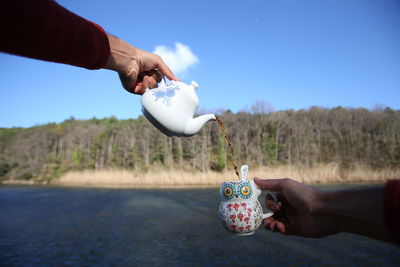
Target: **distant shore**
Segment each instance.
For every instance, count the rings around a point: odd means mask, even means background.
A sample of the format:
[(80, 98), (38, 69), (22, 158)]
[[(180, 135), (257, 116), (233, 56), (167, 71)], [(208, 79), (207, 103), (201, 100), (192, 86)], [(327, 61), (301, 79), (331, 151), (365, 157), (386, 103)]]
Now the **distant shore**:
[[(170, 170), (160, 169), (162, 170), (151, 170), (147, 172), (136, 173), (132, 171), (126, 170), (76, 171), (67, 173), (59, 178), (56, 178), (46, 182), (40, 181), (22, 181), (18, 180), (4, 181), (1, 184), (16, 185), (39, 185), (62, 186), (96, 187), (117, 188), (181, 188), (204, 187), (219, 187), (220, 183), (224, 181), (238, 179), (233, 170), (228, 170), (221, 172), (202, 172), (198, 171), (194, 172), (174, 169)], [(257, 177), (264, 178), (291, 178), (297, 181), (308, 184), (327, 184), (350, 183), (384, 183), (386, 180), (400, 177), (400, 169), (384, 169), (376, 170), (363, 166), (359, 166), (355, 167), (350, 170), (341, 170), (337, 164), (326, 164), (311, 168), (305, 168), (290, 166), (263, 167), (254, 169), (250, 169), (249, 178)]]

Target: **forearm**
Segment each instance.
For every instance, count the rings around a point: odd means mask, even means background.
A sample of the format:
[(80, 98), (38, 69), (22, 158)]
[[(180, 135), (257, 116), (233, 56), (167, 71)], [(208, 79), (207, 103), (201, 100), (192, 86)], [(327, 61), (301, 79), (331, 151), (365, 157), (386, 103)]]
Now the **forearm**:
[(332, 228), (336, 230), (336, 232), (347, 232), (364, 235), (383, 240), (391, 241), (391, 238), (386, 226), (384, 216), (384, 188), (383, 187), (378, 187), (363, 189), (358, 189), (321, 193), (320, 201), (317, 209), (317, 213), (328, 217)]

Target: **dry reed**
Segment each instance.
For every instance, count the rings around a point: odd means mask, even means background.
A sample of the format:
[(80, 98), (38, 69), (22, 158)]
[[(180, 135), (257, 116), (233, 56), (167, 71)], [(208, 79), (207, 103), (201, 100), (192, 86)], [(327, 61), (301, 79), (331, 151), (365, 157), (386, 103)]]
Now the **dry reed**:
[[(170, 170), (160, 169), (158, 170), (152, 170), (146, 173), (137, 173), (126, 170), (110, 170), (94, 171), (70, 172), (58, 179), (53, 180), (51, 184), (57, 185), (80, 186), (113, 187), (130, 187), (134, 188), (153, 187), (213, 187), (218, 186), (223, 181), (232, 180), (236, 180), (237, 178), (233, 170), (229, 170), (222, 172), (194, 172), (179, 170)], [(324, 183), (346, 183), (369, 182), (382, 182), (392, 178), (400, 177), (400, 169), (390, 169), (374, 170), (368, 167), (362, 166), (356, 166), (350, 170), (341, 170), (338, 165), (332, 163), (310, 168), (287, 166), (263, 167), (250, 170), (249, 177), (272, 178), (281, 178), (288, 177), (303, 183), (311, 184)]]

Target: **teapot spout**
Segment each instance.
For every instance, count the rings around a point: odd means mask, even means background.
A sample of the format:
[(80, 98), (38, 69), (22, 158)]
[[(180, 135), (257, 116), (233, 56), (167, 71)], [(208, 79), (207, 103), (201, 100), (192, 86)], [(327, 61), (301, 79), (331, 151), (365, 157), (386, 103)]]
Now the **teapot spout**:
[(186, 126), (184, 134), (187, 136), (191, 136), (194, 135), (199, 132), (204, 125), (208, 122), (212, 120), (216, 120), (216, 118), (214, 114), (205, 114), (189, 120)]

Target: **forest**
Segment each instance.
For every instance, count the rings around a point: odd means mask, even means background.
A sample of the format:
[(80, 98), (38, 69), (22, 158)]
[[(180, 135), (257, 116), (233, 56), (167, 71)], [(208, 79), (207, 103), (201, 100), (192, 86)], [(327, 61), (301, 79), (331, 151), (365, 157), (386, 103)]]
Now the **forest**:
[[(231, 162), (232, 158), (217, 123), (211, 121), (197, 135), (190, 137), (166, 137), (155, 128), (141, 115), (138, 119), (119, 120), (114, 117), (101, 119), (79, 120), (71, 118), (61, 123), (52, 123), (26, 128), (0, 128), (0, 180), (27, 180), (48, 181), (70, 171), (122, 169), (138, 173), (146, 173), (156, 169), (177, 169), (200, 172), (215, 171), (219, 172), (232, 168)], [(235, 157), (239, 165), (246, 163), (255, 166), (303, 166), (311, 168), (320, 164), (336, 163), (344, 170), (359, 166), (367, 166), (373, 169), (398, 169), (400, 165), (400, 111), (384, 108), (370, 110), (363, 108), (329, 108), (314, 107), (304, 110), (289, 110), (270, 112), (262, 103), (256, 104), (249, 110), (236, 113), (224, 110), (218, 116), (224, 124), (235, 151)]]

